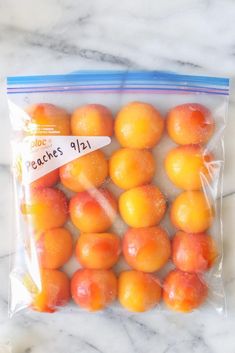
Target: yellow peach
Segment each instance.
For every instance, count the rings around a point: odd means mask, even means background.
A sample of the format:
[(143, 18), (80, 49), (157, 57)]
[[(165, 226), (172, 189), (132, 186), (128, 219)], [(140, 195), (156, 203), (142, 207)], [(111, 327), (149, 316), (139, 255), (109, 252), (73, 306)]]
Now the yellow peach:
[(170, 214), (171, 220), (175, 227), (189, 233), (199, 233), (203, 232), (210, 227), (213, 219), (214, 213), (213, 209), (209, 201), (201, 191), (185, 191), (179, 195), (173, 202)]
[(164, 196), (161, 192), (156, 186), (152, 185), (144, 185), (128, 190), (121, 194), (119, 201), (119, 207), (120, 213), (124, 221), (130, 226), (135, 228), (148, 227), (158, 224), (164, 215), (166, 208), (166, 201)]
[(149, 183), (152, 179), (154, 175), (155, 171), (155, 162), (152, 153), (145, 149), (122, 148), (113, 153), (110, 160), (109, 166), (110, 176), (113, 182), (119, 187), (123, 189), (128, 189)]
[(187, 190), (200, 190), (204, 184), (211, 181), (210, 164), (212, 160), (212, 155), (206, 152), (204, 153), (202, 149), (199, 145), (186, 145), (182, 146), (179, 146), (171, 150), (167, 155), (165, 162), (165, 168), (168, 176), (171, 181), (178, 187)]
[(155, 146), (159, 141), (162, 135), (164, 127), (164, 121), (160, 114), (151, 104), (140, 102), (132, 102), (123, 107), (118, 114), (115, 121), (115, 133), (116, 137), (119, 142), (123, 147), (138, 148), (142, 149), (145, 148), (151, 148)]

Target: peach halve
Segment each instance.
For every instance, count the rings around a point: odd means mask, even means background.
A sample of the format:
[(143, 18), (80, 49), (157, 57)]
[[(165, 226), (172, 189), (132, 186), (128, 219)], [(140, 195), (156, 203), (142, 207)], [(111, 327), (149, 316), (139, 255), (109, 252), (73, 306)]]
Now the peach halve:
[(121, 305), (126, 309), (133, 312), (143, 312), (147, 311), (151, 309), (158, 304), (161, 298), (161, 291), (162, 293), (160, 282), (157, 277), (152, 274), (148, 273), (144, 273), (139, 271), (130, 270), (128, 271), (124, 271), (120, 273), (118, 281), (118, 298)]
[(73, 135), (82, 136), (113, 136), (113, 131), (114, 120), (112, 114), (108, 108), (100, 104), (89, 104), (78, 108), (73, 112), (71, 119), (71, 129)]
[(178, 270), (172, 270), (166, 277), (163, 284), (163, 299), (168, 308), (175, 311), (187, 313), (192, 311), (202, 305), (206, 299), (208, 293), (208, 289), (207, 285), (198, 274), (185, 272)]
[(218, 254), (215, 242), (212, 237), (204, 233), (192, 234), (194, 233), (186, 233), (182, 231), (178, 231), (173, 238), (172, 243), (172, 259), (174, 263), (177, 268), (183, 271), (190, 272), (204, 272), (212, 267), (218, 255)]
[(145, 149), (122, 148), (118, 150), (113, 153), (110, 159), (109, 166), (109, 170), (110, 176), (113, 182), (119, 187), (123, 189), (128, 189), (146, 184), (148, 184), (152, 179), (154, 175), (156, 167), (154, 158), (151, 152)]
[(103, 152), (99, 150), (97, 150), (90, 153), (80, 157), (64, 165), (60, 169), (60, 176), (61, 182), (64, 186), (72, 191), (76, 192), (80, 192), (100, 186), (105, 180), (108, 174), (108, 163)]
[(183, 146), (179, 146), (169, 151), (166, 157), (165, 162), (165, 169), (168, 176), (171, 181), (178, 187), (187, 190), (200, 190), (205, 185), (207, 185), (211, 182), (213, 170), (210, 163), (212, 162), (213, 158), (211, 154), (205, 151), (198, 145), (185, 145)]
[(166, 201), (164, 196), (161, 192), (156, 186), (152, 185), (146, 185), (133, 188), (122, 193), (119, 199), (119, 207), (120, 213), (124, 221), (131, 227), (141, 228), (142, 227), (149, 227), (158, 224), (163, 217), (165, 213), (166, 209)]
[(145, 228), (130, 228), (125, 234), (123, 240), (123, 251), (124, 257), (128, 264), (133, 268), (140, 271), (147, 272), (154, 272), (158, 270), (165, 265), (169, 258), (171, 253), (171, 246), (170, 241), (168, 235), (164, 229), (160, 227), (149, 227)]
[(142, 102), (131, 102), (122, 108), (119, 112), (116, 118), (115, 123), (115, 133), (116, 137), (119, 142), (123, 147), (138, 148), (153, 148), (159, 141), (163, 133), (164, 125), (164, 121), (161, 115), (156, 108), (150, 104)]
[(199, 191), (185, 191), (178, 195), (174, 201), (173, 201), (170, 213), (170, 217), (172, 222), (175, 227), (184, 231), (188, 233), (199, 233), (203, 232), (209, 228), (212, 222), (214, 215), (214, 211), (209, 199), (205, 196), (203, 192)]
[(114, 273), (110, 270), (81, 269), (73, 275), (71, 282), (71, 289), (72, 297), (75, 303), (79, 306), (89, 311), (96, 311), (104, 309), (109, 305), (116, 299), (117, 293), (117, 279)]
[(174, 142), (181, 145), (194, 144), (205, 144), (211, 137), (214, 131), (215, 127), (215, 123), (211, 113), (206, 107), (200, 104), (196, 103), (188, 103), (177, 106), (170, 110), (167, 117), (167, 130), (170, 137)]
[(73, 223), (81, 232), (92, 233), (105, 232), (113, 223), (116, 217), (117, 211), (117, 202), (115, 198), (111, 192), (107, 189), (94, 189), (90, 191), (86, 191), (78, 193), (71, 198), (69, 206), (70, 216)]
[(121, 242), (120, 237), (112, 233), (82, 233), (78, 238), (75, 254), (77, 259), (82, 266), (87, 268), (96, 269), (108, 269), (115, 265), (118, 260), (121, 250)]

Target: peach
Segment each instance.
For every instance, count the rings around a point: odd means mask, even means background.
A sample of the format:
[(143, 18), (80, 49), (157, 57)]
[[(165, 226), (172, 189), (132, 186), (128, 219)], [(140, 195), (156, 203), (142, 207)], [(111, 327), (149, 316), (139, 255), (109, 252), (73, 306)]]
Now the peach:
[(163, 228), (159, 227), (150, 227), (148, 228), (132, 228), (128, 230), (124, 236), (123, 243), (123, 252), (125, 259), (130, 266), (135, 269), (140, 271), (147, 272), (154, 272), (158, 270), (165, 265), (170, 256), (171, 250), (171, 246), (170, 241), (167, 234)]
[(31, 227), (37, 232), (48, 230), (52, 228), (62, 227), (68, 218), (68, 209), (67, 200), (63, 192), (59, 190), (51, 188), (44, 188), (40, 189), (32, 189), (28, 197), (22, 202), (21, 206), (21, 210), (26, 220)]
[(118, 114), (115, 121), (115, 133), (116, 137), (119, 142), (123, 147), (138, 148), (142, 149), (145, 148), (153, 148), (159, 141), (163, 133), (164, 125), (164, 121), (160, 114), (151, 104), (140, 102), (132, 102), (123, 107)]
[(199, 145), (183, 145), (185, 146), (180, 146), (173, 149), (168, 153), (165, 162), (165, 168), (168, 176), (171, 181), (178, 187), (187, 190), (200, 190), (204, 184), (211, 181), (210, 164), (212, 160), (212, 154), (203, 151)]
[(143, 312), (147, 311), (151, 309), (158, 304), (161, 298), (161, 288), (160, 283), (157, 277), (151, 274), (132, 270), (128, 270), (130, 271), (125, 271), (120, 274), (118, 282), (118, 298), (122, 306), (126, 309), (133, 312)]
[(102, 105), (98, 104), (89, 104), (84, 106), (77, 108), (72, 115), (71, 122), (71, 129), (73, 135), (82, 136), (113, 136), (113, 119), (112, 114), (109, 109)]
[(212, 267), (218, 255), (215, 243), (212, 237), (204, 233), (195, 234), (178, 231), (175, 235), (172, 242), (172, 258), (174, 263), (177, 268), (183, 271), (190, 272), (202, 272), (207, 270)]
[(27, 126), (26, 125), (27, 134), (32, 135), (56, 135), (54, 136), (61, 135), (70, 135), (70, 115), (63, 109), (52, 104), (46, 103), (41, 103), (39, 104), (35, 104), (28, 107), (26, 111), (30, 117), (30, 120), (26, 122)]
[(188, 313), (199, 307), (206, 300), (208, 292), (208, 288), (206, 283), (200, 278), (198, 274), (193, 273), (183, 272), (179, 270), (172, 270), (167, 276), (164, 281), (163, 288), (163, 299), (168, 308), (175, 311)]
[(40, 188), (51, 187), (58, 183), (59, 179), (59, 169), (56, 169), (52, 171), (41, 177), (30, 184), (30, 187), (35, 188)]
[(209, 201), (201, 191), (186, 191), (178, 195), (176, 199), (173, 201), (170, 213), (170, 217), (172, 222), (175, 227), (184, 231), (188, 233), (199, 233), (203, 232), (210, 227), (214, 215), (214, 211)]
[(28, 289), (32, 296), (32, 302), (31, 306), (35, 311), (52, 313), (56, 311), (58, 307), (64, 306), (69, 302), (70, 298), (70, 283), (69, 279), (65, 273), (59, 270), (41, 269), (41, 283), (39, 289), (30, 276), (25, 276), (24, 281), (24, 286)]
[(73, 241), (71, 233), (67, 229), (63, 228), (53, 228), (55, 229), (48, 230), (43, 233), (36, 244), (38, 254), (39, 258), (40, 264), (43, 268), (52, 269), (56, 269), (62, 266), (69, 260), (72, 255), (73, 247)]
[(176, 108), (171, 109), (167, 117), (167, 130), (169, 135), (172, 140), (178, 144), (182, 145), (193, 144), (205, 144), (209, 140), (213, 133), (215, 128), (215, 123), (210, 111), (204, 106), (200, 104), (194, 103), (188, 103), (174, 107)]
[(113, 153), (110, 160), (109, 167), (110, 176), (113, 182), (119, 187), (123, 189), (128, 189), (146, 184), (152, 181), (155, 171), (155, 161), (152, 153), (145, 149), (122, 148)]
[(102, 151), (97, 150), (88, 154), (78, 158), (64, 165), (60, 169), (60, 173), (61, 183), (67, 188), (75, 192), (81, 192), (92, 188), (99, 187), (105, 180), (108, 174), (108, 163)]
[(110, 269), (118, 260), (120, 253), (120, 248), (121, 244), (120, 239), (117, 235), (110, 233), (84, 233), (79, 236), (76, 247), (76, 256), (81, 265), (87, 268), (94, 269)]
[(114, 273), (110, 270), (79, 269), (73, 276), (71, 282), (71, 289), (72, 297), (75, 303), (80, 306), (90, 311), (95, 311), (102, 310), (110, 304), (116, 299), (117, 293), (117, 279)]
[(119, 207), (120, 213), (124, 221), (130, 226), (135, 228), (148, 227), (158, 224), (164, 215), (166, 208), (166, 202), (165, 198), (161, 192), (156, 186), (152, 185), (146, 185), (144, 186), (140, 186), (129, 190), (122, 193), (119, 199)]
[(117, 201), (109, 190), (105, 189), (94, 189), (89, 192), (85, 191), (77, 194), (71, 198), (69, 207), (71, 219), (73, 223), (81, 232), (92, 233), (103, 232), (107, 230), (113, 223), (115, 219), (117, 212)]

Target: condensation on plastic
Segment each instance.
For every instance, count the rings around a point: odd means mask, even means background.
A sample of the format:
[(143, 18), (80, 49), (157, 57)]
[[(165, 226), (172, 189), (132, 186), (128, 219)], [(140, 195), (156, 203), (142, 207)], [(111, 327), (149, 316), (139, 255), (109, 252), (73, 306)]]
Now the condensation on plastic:
[[(206, 151), (212, 152), (214, 157), (214, 178), (211, 185), (203, 183), (203, 191), (212, 202), (215, 210), (215, 216), (213, 224), (209, 232), (215, 240), (219, 251), (219, 257), (214, 265), (204, 276), (209, 287), (209, 295), (205, 304), (199, 309), (216, 311), (224, 314), (226, 310), (226, 304), (222, 278), (222, 227), (221, 210), (222, 180), (224, 160), (223, 138), (228, 106), (229, 79), (207, 77), (189, 76), (160, 72), (128, 72), (115, 71), (95, 72), (91, 71), (65, 75), (51, 76), (8, 77), (8, 93), (10, 116), (12, 127), (12, 142), (14, 146), (21, 142), (23, 136), (21, 129), (25, 114), (25, 108), (31, 104), (42, 103), (51, 103), (61, 107), (72, 113), (76, 108), (85, 104), (94, 103), (103, 104), (111, 110), (114, 117), (125, 104), (134, 101), (148, 102), (158, 109), (164, 118), (170, 109), (180, 104), (189, 103), (199, 103), (206, 106), (212, 113), (216, 126), (215, 132), (206, 147)], [(30, 275), (34, 283), (40, 288), (40, 274), (37, 256), (29, 256), (25, 244), (30, 238), (29, 230), (22, 217), (20, 206), (23, 195), (22, 187), (16, 178), (14, 178), (15, 202), (15, 211), (16, 217), (14, 235), (15, 250), (12, 260), (10, 279), (11, 286), (9, 312), (10, 316), (23, 309), (31, 310), (30, 305), (32, 297), (25, 285), (23, 279), (26, 273)], [(169, 180), (165, 173), (164, 166), (164, 159), (168, 150), (175, 146), (165, 132), (160, 142), (152, 149), (157, 165), (157, 171), (153, 181), (165, 195), (169, 204), (181, 192)], [(119, 216), (110, 229), (121, 237), (127, 227)], [(70, 277), (80, 266), (73, 258), (62, 268)], [(160, 223), (166, 230), (171, 238), (175, 231), (170, 222), (168, 212)], [(111, 144), (102, 149), (108, 157), (119, 147), (113, 136)], [(108, 179), (105, 184), (108, 188), (118, 196), (121, 191)], [(115, 272), (119, 273), (121, 269), (129, 268), (121, 257), (119, 262), (114, 268)], [(170, 263), (156, 274), (162, 279), (173, 265)], [(66, 227), (72, 232), (75, 240), (79, 231), (68, 221)], [(57, 310), (79, 310), (78, 306), (71, 302), (68, 306), (59, 308)], [(124, 310), (117, 302), (112, 305), (113, 310)], [(162, 303), (152, 310), (167, 310)], [(70, 193), (61, 185), (56, 186), (62, 190), (70, 197)], [(35, 244), (31, 240), (31, 249), (36, 255)]]

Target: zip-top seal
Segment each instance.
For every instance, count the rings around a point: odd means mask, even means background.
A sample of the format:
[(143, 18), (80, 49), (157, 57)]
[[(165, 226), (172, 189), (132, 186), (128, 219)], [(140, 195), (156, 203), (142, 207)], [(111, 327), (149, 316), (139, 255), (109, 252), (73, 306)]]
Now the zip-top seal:
[(229, 96), (229, 79), (221, 77), (200, 76), (190, 75), (184, 75), (159, 71), (83, 71), (74, 73), (59, 75), (14, 76), (7, 78), (7, 94), (38, 93), (58, 93), (62, 92), (77, 93), (85, 93), (89, 92), (102, 93), (131, 92), (138, 93), (155, 93), (174, 94), (178, 93), (189, 94), (196, 93)]

